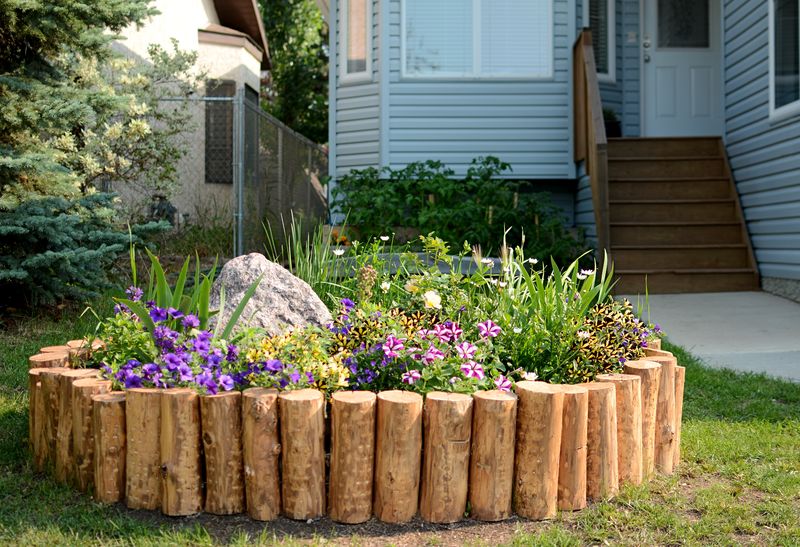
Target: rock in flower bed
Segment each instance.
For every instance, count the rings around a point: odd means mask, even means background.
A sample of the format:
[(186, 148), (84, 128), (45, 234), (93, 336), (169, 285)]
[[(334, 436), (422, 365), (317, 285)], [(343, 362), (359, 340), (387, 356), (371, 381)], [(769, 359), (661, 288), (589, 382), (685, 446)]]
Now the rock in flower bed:
[[(191, 293), (184, 293), (188, 261), (171, 288), (154, 257), (149, 294), (133, 286), (98, 330), (99, 346), (81, 356), (93, 379), (78, 380), (65, 369), (31, 369), (32, 449), (39, 468), (60, 470), (56, 478), (85, 489), (90, 481), (79, 477), (91, 458), (96, 498), (181, 515), (202, 511), (224, 514), (246, 511), (255, 519), (271, 519), (281, 513), (302, 520), (327, 514), (341, 522), (363, 522), (373, 514), (386, 522), (403, 522), (417, 514), (435, 523), (462, 519), (469, 500), (474, 518), (497, 521), (516, 513), (531, 518), (550, 518), (559, 509), (581, 509), (587, 499), (613, 497), (620, 479), (638, 483), (654, 461), (663, 472), (672, 472), (682, 393), (674, 365), (665, 354), (655, 356), (662, 364), (641, 361), (653, 332), (630, 313), (629, 306), (609, 301), (607, 274), (570, 268), (548, 272), (531, 270), (531, 262), (507, 253), (502, 277), (493, 279), (480, 270), (470, 275), (433, 271), (402, 278), (365, 263), (358, 272), (352, 297), (341, 298), (333, 320), (322, 328), (310, 324), (274, 335), (236, 324), (258, 284), (251, 285), (227, 320), (215, 321), (208, 302), (213, 276), (197, 275)], [(551, 355), (545, 367), (520, 359), (534, 351), (525, 335), (556, 318), (561, 320), (559, 336), (537, 338)], [(82, 450), (80, 462), (54, 449), (68, 439), (93, 440), (94, 455)], [(56, 409), (72, 408), (72, 416), (85, 416), (89, 405), (91, 432)], [(80, 397), (78, 386), (95, 394)], [(563, 379), (590, 383), (562, 384)], [(639, 373), (653, 369), (661, 375)]]

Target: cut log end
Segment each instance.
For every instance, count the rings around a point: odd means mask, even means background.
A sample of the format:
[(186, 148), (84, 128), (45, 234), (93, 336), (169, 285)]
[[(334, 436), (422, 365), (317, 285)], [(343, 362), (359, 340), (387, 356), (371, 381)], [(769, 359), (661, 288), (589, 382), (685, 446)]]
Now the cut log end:
[(58, 352), (46, 353), (41, 353), (28, 357), (29, 368), (53, 368), (66, 367), (69, 363), (69, 355), (68, 351), (56, 351)]

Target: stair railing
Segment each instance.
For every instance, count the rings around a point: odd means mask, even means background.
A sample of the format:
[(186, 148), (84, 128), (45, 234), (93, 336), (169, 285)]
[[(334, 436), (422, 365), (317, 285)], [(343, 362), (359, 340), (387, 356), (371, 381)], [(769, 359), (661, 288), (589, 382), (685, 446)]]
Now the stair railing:
[(583, 29), (573, 47), (574, 137), (574, 158), (576, 162), (584, 161), (586, 173), (590, 180), (598, 243), (598, 251), (603, 250), (608, 252), (610, 243), (607, 146), (601, 99), (592, 44), (592, 38), (590, 29)]

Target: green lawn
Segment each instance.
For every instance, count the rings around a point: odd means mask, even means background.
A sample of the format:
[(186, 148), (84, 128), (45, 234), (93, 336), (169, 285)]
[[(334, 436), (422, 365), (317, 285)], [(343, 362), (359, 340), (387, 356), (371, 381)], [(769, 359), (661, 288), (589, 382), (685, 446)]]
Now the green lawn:
[(519, 545), (642, 544), (800, 545), (800, 385), (757, 376), (705, 368), (680, 348), (667, 345), (687, 368), (683, 434), (683, 461), (676, 476), (658, 478), (646, 486), (625, 488), (615, 501), (593, 505), (577, 514), (563, 514), (551, 523), (515, 521), (487, 525), (470, 521), (451, 526), (435, 526), (417, 522), (404, 526), (387, 526), (374, 522), (359, 526), (336, 525), (324, 520), (306, 525), (281, 519), (273, 523), (258, 523), (241, 516), (223, 518), (208, 516), (172, 520), (153, 513), (130, 511), (121, 506), (106, 507), (93, 503), (90, 499), (32, 473), (27, 458), (27, 357), (43, 345), (57, 344), (91, 331), (91, 319), (74, 320), (70, 313), (61, 321), (41, 317), (13, 323), (0, 332), (0, 543), (39, 544), (186, 544), (304, 542), (319, 544), (334, 541), (349, 544), (510, 544)]

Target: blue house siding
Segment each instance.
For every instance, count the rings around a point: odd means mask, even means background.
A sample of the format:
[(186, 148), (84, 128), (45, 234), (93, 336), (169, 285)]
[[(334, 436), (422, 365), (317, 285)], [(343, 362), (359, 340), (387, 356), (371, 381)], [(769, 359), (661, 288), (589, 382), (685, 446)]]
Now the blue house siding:
[[(380, 56), (380, 0), (373, 0), (372, 32), (372, 81), (361, 83), (345, 83), (340, 81), (340, 69), (341, 55), (335, 55), (335, 93), (333, 97), (335, 133), (334, 161), (330, 162), (333, 177), (344, 175), (352, 169), (360, 169), (379, 166), (380, 162)], [(344, 46), (340, 44), (341, 24), (336, 24), (336, 51), (341, 52)], [(336, 2), (337, 21), (341, 23), (340, 12), (340, 2)]]
[(430, 159), (441, 160), (460, 175), (464, 173), (473, 159), (479, 156), (493, 155), (511, 164), (514, 178), (537, 179), (567, 179), (575, 176), (571, 149), (570, 54), (574, 33), (574, 7), (566, 0), (554, 0), (554, 77), (547, 80), (510, 80), (506, 81), (456, 80), (430, 80), (401, 77), (401, 0), (387, 0), (389, 7), (389, 62), (387, 159), (392, 167), (401, 167), (411, 162)]
[(726, 145), (760, 271), (762, 277), (800, 280), (800, 153), (800, 116), (778, 122), (771, 122), (769, 118), (768, 4), (760, 0), (731, 0), (724, 3), (725, 61)]
[(585, 163), (581, 162), (578, 167), (578, 175), (577, 190), (575, 194), (574, 215), (574, 225), (579, 228), (583, 229), (585, 235), (588, 241), (593, 245), (597, 245), (597, 234), (590, 182), (590, 180), (585, 170)]

